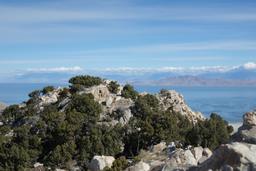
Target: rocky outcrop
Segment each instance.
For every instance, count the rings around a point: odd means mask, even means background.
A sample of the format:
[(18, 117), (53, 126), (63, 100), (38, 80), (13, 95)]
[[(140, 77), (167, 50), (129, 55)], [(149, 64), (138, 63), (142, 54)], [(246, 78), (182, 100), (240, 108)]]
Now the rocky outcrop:
[(239, 170), (248, 171), (255, 170), (256, 168), (256, 145), (245, 143), (234, 142), (234, 143), (222, 145), (216, 150), (211, 158), (203, 163), (202, 165), (197, 168), (192, 168), (191, 170), (203, 171), (208, 170), (222, 170), (224, 171), (227, 166), (233, 170)]
[[(174, 146), (172, 145), (175, 143), (171, 143), (171, 145), (166, 146), (166, 143), (162, 142), (154, 146), (148, 151), (141, 151), (138, 157), (142, 160), (141, 161), (149, 166), (149, 170), (154, 171), (167, 171), (182, 170), (186, 170), (192, 167), (194, 167), (201, 163), (200, 162), (200, 161), (204, 161), (210, 158), (211, 156), (211, 152), (208, 148), (196, 147), (188, 149), (177, 148), (176, 150)], [(139, 168), (134, 166), (128, 169), (132, 169)]]
[(163, 90), (158, 94), (156, 94), (156, 96), (160, 102), (160, 105), (163, 110), (170, 110), (179, 113), (184, 116), (185, 116), (191, 121), (195, 123), (196, 122), (199, 120), (203, 120), (204, 119), (203, 115), (199, 112), (195, 112), (186, 104), (184, 99), (182, 95), (177, 92), (173, 90)]
[[(131, 109), (135, 102), (130, 99), (127, 99), (121, 96), (121, 92), (123, 88), (121, 85), (118, 89), (119, 89), (118, 93), (114, 94), (109, 91), (108, 86), (109, 81), (105, 81), (104, 83), (99, 85), (87, 88), (84, 88), (83, 91), (80, 91), (79, 94), (90, 93), (94, 96), (95, 100), (101, 104), (103, 104), (103, 112), (101, 116), (102, 120), (107, 120), (108, 118), (108, 114), (112, 113), (117, 115), (114, 116), (114, 121), (112, 117), (111, 120), (112, 125), (117, 124), (115, 123), (120, 123), (123, 125), (127, 123), (132, 116)], [(191, 121), (195, 123), (199, 120), (203, 120), (204, 119), (203, 115), (199, 112), (195, 112), (186, 104), (184, 99), (182, 95), (173, 90), (170, 90), (166, 91), (162, 91), (154, 96), (159, 100), (161, 108), (164, 110), (171, 110), (175, 112), (179, 113), (186, 117)]]
[(222, 145), (216, 150), (214, 152), (211, 158), (202, 163), (197, 167), (189, 169), (191, 170), (201, 171), (208, 170), (218, 170), (222, 171), (231, 170), (235, 170), (252, 171), (256, 170), (256, 112), (247, 112), (243, 117), (243, 124), (238, 130), (238, 132), (233, 135), (231, 143)]
[(235, 133), (233, 137), (233, 141), (244, 142), (254, 144), (256, 144), (256, 112), (247, 112), (243, 117), (243, 125), (238, 129), (237, 133)]
[(46, 94), (39, 97), (39, 106), (42, 106), (55, 103), (58, 101), (59, 94), (62, 89), (61, 88), (57, 88), (59, 89), (56, 89)]
[[(124, 126), (129, 120), (132, 116), (131, 109), (130, 109), (134, 104), (134, 103), (131, 99), (127, 99), (121, 96), (121, 91), (123, 88), (121, 85), (119, 88), (119, 92), (115, 94), (110, 92), (108, 88), (108, 85), (109, 81), (105, 81), (105, 83), (95, 86), (87, 88), (84, 88), (84, 90), (78, 93), (81, 94), (89, 94), (89, 93), (93, 95), (95, 100), (101, 104), (102, 104), (103, 108), (103, 113), (102, 111), (101, 118), (102, 122), (111, 124), (112, 125), (116, 125), (114, 124), (120, 123)], [(110, 117), (109, 114), (113, 114)]]
[(4, 105), (6, 104), (0, 102), (0, 116), (3, 111), (7, 106), (8, 105)]
[(115, 158), (111, 156), (94, 156), (89, 165), (89, 169), (92, 171), (100, 171), (104, 169), (106, 167), (112, 168), (111, 167), (112, 165), (115, 160)]
[(165, 165), (163, 170), (168, 171), (181, 169), (185, 169), (191, 167), (191, 166), (195, 166), (197, 165), (197, 161), (191, 151), (187, 149), (188, 150), (179, 149), (174, 152), (174, 153), (169, 156), (170, 159), (168, 160), (166, 165)]
[(183, 170), (188, 170), (189, 168), (197, 166), (201, 162), (206, 160), (210, 158), (211, 156), (211, 151), (207, 148), (197, 147), (193, 147), (195, 148), (185, 149), (178, 149), (169, 155), (169, 158), (163, 168), (162, 171), (166, 171)]

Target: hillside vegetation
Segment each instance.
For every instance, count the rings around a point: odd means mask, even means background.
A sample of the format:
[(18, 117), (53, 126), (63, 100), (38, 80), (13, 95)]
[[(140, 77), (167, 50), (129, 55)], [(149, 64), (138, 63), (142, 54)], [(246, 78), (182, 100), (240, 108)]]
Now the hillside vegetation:
[[(199, 119), (195, 122), (185, 115), (175, 111), (170, 107), (166, 109), (155, 95), (149, 94), (138, 94), (131, 85), (120, 86), (117, 82), (105, 80), (97, 77), (87, 76), (78, 76), (70, 79), (70, 87), (57, 89), (51, 86), (46, 87), (42, 90), (37, 90), (29, 94), (30, 99), (25, 104), (11, 105), (5, 109), (0, 117), (1, 124), (0, 129), (0, 170), (14, 171), (29, 170), (35, 163), (39, 162), (52, 169), (59, 168), (70, 169), (74, 167), (78, 167), (82, 170), (87, 170), (89, 163), (95, 155), (102, 155), (113, 156), (118, 159), (108, 171), (121, 170), (125, 169), (130, 164), (127, 159), (134, 163), (138, 160), (137, 156), (141, 150), (146, 149), (163, 141), (167, 143), (176, 142), (184, 146), (189, 145), (207, 147), (214, 149), (223, 143), (228, 142), (233, 128), (217, 114), (212, 114), (209, 119)], [(126, 110), (131, 112), (129, 119), (124, 119), (126, 114), (123, 110), (121, 101), (131, 104)], [(99, 100), (105, 95), (101, 88), (107, 87), (105, 97), (109, 96), (114, 97), (112, 102)], [(118, 104), (119, 108), (112, 110), (115, 99)], [(99, 97), (93, 93), (99, 87)]]

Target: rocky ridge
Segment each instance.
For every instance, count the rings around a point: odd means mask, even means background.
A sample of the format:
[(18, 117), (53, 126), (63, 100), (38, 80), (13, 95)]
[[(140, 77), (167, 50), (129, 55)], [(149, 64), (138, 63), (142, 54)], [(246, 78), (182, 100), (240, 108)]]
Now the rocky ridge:
[[(152, 146), (148, 151), (142, 150), (139, 155), (138, 158), (141, 162), (134, 163), (130, 163), (126, 171), (157, 171), (163, 170), (167, 171), (172, 170), (187, 170), (194, 169), (198, 170), (211, 169), (220, 169), (227, 165), (219, 164), (219, 155), (228, 156), (233, 155), (233, 151), (241, 156), (240, 153), (246, 152), (250, 156), (245, 156), (240, 159), (243, 165), (243, 168), (251, 167), (251, 163), (255, 163), (253, 153), (255, 149), (254, 145), (246, 144), (253, 142), (255, 137), (253, 131), (250, 130), (255, 128), (255, 113), (249, 113), (244, 118), (244, 125), (234, 137), (238, 144), (234, 144), (232, 143), (222, 146), (212, 154), (211, 149), (200, 147), (180, 147), (179, 142), (174, 142), (170, 144), (166, 144), (165, 142)], [(135, 101), (130, 98), (125, 98), (122, 94), (123, 86), (118, 86), (118, 91), (114, 93), (109, 90), (110, 81), (105, 80), (102, 84), (89, 87), (82, 87), (79, 91), (75, 92), (80, 95), (87, 94), (92, 94), (95, 101), (102, 105), (102, 110), (100, 114), (100, 119), (96, 124), (103, 124), (113, 126), (119, 123), (124, 126), (126, 125), (133, 116), (133, 111), (130, 109), (135, 105)], [(205, 119), (201, 113), (192, 111), (190, 107), (186, 104), (182, 95), (173, 90), (163, 90), (159, 93), (153, 95), (159, 102), (160, 108), (165, 111), (172, 111), (181, 114), (194, 124)], [(38, 115), (33, 116), (25, 120), (25, 123), (30, 126), (35, 125), (39, 118), (39, 117), (48, 106), (56, 105), (59, 112), (64, 113), (72, 103), (72, 96), (70, 91), (63, 97), (62, 95), (64, 88), (58, 88), (40, 95), (34, 99), (35, 108)], [(102, 170), (106, 167), (111, 167), (115, 159), (113, 156), (103, 156), (95, 155), (89, 164), (90, 171), (98, 171)], [(30, 105), (29, 101), (18, 106), (20, 108), (26, 110), (26, 106)], [(42, 168), (44, 164), (38, 163), (35, 164), (35, 169), (39, 167)], [(73, 170), (81, 170), (81, 168), (75, 164), (74, 165)], [(233, 164), (227, 162), (229, 166), (236, 168)], [(146, 94), (139, 94), (142, 96), (146, 96)], [(169, 115), (173, 114), (171, 112), (167, 114)], [(211, 165), (206, 163), (210, 161)], [(16, 122), (15, 122), (15, 124), (21, 124)]]
[[(134, 104), (133, 100), (129, 98), (128, 99), (121, 96), (121, 92), (124, 86), (118, 86), (118, 93), (111, 93), (108, 88), (110, 81), (106, 79), (102, 84), (94, 86), (87, 88), (84, 87), (78, 94), (91, 94), (94, 96), (94, 100), (100, 103), (103, 107), (103, 111), (100, 116), (102, 122), (110, 120), (112, 121), (107, 123), (113, 125), (120, 123), (123, 125), (127, 123), (132, 116), (131, 108)], [(177, 112), (186, 117), (192, 122), (196, 122), (204, 119), (203, 113), (193, 111), (186, 103), (182, 95), (177, 92), (173, 90), (164, 90), (154, 95), (159, 101), (160, 105), (163, 110), (169, 110)], [(51, 104), (53, 104), (57, 102), (61, 92), (62, 88), (58, 88), (53, 91), (46, 94), (40, 96), (38, 104), (40, 109), (43, 110), (44, 106)], [(63, 100), (59, 104), (61, 111), (65, 110), (71, 100), (69, 96)], [(114, 112), (121, 113), (121, 117), (117, 118), (110, 118), (109, 114)]]

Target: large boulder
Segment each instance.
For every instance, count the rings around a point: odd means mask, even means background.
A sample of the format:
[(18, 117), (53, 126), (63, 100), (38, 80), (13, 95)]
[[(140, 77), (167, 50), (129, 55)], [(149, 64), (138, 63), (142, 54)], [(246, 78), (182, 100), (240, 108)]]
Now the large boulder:
[(204, 162), (212, 156), (212, 151), (208, 148), (204, 148), (203, 150), (202, 157), (198, 160), (198, 164), (202, 164)]
[(140, 161), (140, 162), (134, 165), (134, 166), (129, 167), (124, 171), (149, 171), (150, 169), (150, 168), (149, 164), (148, 164), (144, 162)]
[(201, 171), (210, 170), (223, 170), (227, 168), (231, 168), (235, 170), (239, 170), (248, 171), (256, 170), (256, 145), (246, 143), (234, 142), (234, 143), (222, 145), (213, 153), (212, 157), (207, 160), (202, 164), (197, 167), (189, 169), (192, 170)]
[(191, 121), (194, 123), (198, 121), (198, 120), (202, 120), (204, 119), (203, 115), (199, 112), (195, 112), (186, 104), (184, 99), (182, 95), (177, 92), (173, 90), (163, 90), (158, 94), (156, 94), (156, 96), (160, 103), (161, 108), (164, 110), (170, 110), (185, 116)]
[(189, 149), (185, 150), (181, 149), (177, 149), (174, 153), (169, 156), (169, 160), (168, 160), (166, 165), (164, 166), (162, 170), (165, 171), (185, 170), (193, 166), (197, 166), (197, 161), (192, 153)]
[(232, 138), (234, 140), (232, 141), (244, 142), (254, 144), (256, 144), (256, 112), (247, 112), (243, 117), (243, 125), (238, 129), (237, 133), (234, 134)]
[(204, 149), (201, 147), (195, 147), (191, 149), (191, 151), (195, 158), (197, 162), (203, 157), (203, 153)]
[(238, 133), (237, 132), (238, 136), (238, 140), (244, 142), (250, 143), (252, 144), (256, 144), (256, 126), (251, 127), (253, 128), (245, 129), (240, 129)]
[(94, 156), (90, 163), (89, 164), (89, 169), (92, 171), (100, 171), (104, 169), (106, 167), (107, 167), (111, 168), (113, 163), (115, 160), (115, 158), (111, 156)]

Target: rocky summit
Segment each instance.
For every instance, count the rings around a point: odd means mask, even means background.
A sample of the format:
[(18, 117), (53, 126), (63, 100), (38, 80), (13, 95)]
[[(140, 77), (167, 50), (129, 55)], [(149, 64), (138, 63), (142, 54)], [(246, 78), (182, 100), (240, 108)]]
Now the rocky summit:
[(40, 90), (35, 90), (29, 94), (29, 100), (21, 104), (11, 105), (5, 108), (0, 116), (0, 170), (67, 170), (80, 171), (84, 170), (93, 171), (161, 171), (184, 170), (216, 170), (235, 169), (246, 170), (255, 169), (255, 112), (245, 113), (243, 126), (231, 137), (233, 130), (231, 126), (217, 114), (211, 114), (210, 118), (206, 118), (199, 112), (194, 111), (186, 104), (182, 95), (173, 90), (161, 90), (158, 94), (139, 93), (129, 84), (121, 85), (114, 81), (105, 80), (99, 77), (85, 76), (77, 76), (70, 79), (70, 87), (56, 88), (48, 86)]

